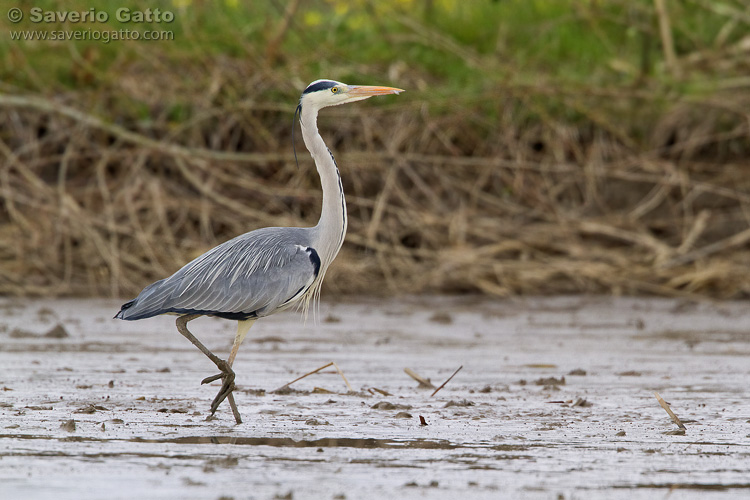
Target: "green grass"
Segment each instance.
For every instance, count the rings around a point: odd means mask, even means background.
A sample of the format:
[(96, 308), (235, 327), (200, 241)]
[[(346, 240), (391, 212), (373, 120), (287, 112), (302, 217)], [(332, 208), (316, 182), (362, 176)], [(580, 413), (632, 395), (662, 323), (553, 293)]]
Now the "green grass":
[[(469, 105), (485, 99), (499, 88), (545, 87), (584, 94), (591, 90), (647, 89), (657, 95), (690, 96), (713, 91), (714, 82), (746, 74), (747, 63), (714, 65), (710, 53), (722, 54), (747, 32), (749, 12), (740, 0), (668, 2), (676, 53), (681, 62), (703, 53), (705, 64), (688, 65), (681, 75), (671, 75), (666, 69), (655, 7), (651, 0), (578, 1), (574, 0), (478, 0), (470, 2), (455, 0), (313, 0), (301, 2), (288, 30), (279, 35), (287, 2), (196, 1), (190, 0), (151, 2), (136, 0), (121, 5), (138, 11), (156, 7), (174, 12), (174, 22), (132, 25), (115, 20), (116, 6), (104, 1), (94, 7), (110, 14), (108, 24), (30, 23), (28, 16), (32, 3), (21, 4), (27, 18), (15, 25), (0, 15), (0, 78), (10, 90), (47, 93), (63, 89), (102, 88), (133, 64), (149, 64), (156, 71), (168, 71), (181, 78), (182, 69), (191, 81), (197, 68), (212, 68), (218, 60), (226, 60), (225, 69), (240, 64), (254, 71), (267, 73), (273, 82), (259, 90), (258, 99), (287, 101), (305, 82), (324, 76), (349, 81), (399, 84), (423, 81), (432, 91), (426, 100), (445, 101)], [(175, 41), (152, 42), (132, 41), (23, 42), (10, 40), (10, 29), (92, 29), (172, 30)], [(551, 96), (539, 102), (553, 115), (576, 120), (577, 114), (564, 99)], [(32, 5), (47, 10), (88, 10), (92, 2), (41, 0)], [(251, 90), (239, 88), (234, 93), (236, 100), (247, 96)], [(81, 78), (81, 66), (86, 67), (94, 78)], [(190, 115), (177, 108), (175, 119)], [(187, 86), (204, 82), (186, 81)]]

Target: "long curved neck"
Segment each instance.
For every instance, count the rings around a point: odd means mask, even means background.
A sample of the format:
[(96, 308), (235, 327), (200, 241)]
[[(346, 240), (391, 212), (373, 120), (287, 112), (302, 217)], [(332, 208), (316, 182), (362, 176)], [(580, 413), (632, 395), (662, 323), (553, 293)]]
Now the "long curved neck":
[(332, 154), (325, 144), (317, 129), (317, 116), (318, 110), (313, 106), (303, 106), (300, 115), (301, 128), (304, 142), (314, 160), (320, 177), (323, 194), (323, 200), (321, 214), (318, 224), (313, 228), (314, 243), (323, 263), (327, 267), (334, 259), (342, 245), (346, 231), (348, 223), (344, 193), (338, 169)]

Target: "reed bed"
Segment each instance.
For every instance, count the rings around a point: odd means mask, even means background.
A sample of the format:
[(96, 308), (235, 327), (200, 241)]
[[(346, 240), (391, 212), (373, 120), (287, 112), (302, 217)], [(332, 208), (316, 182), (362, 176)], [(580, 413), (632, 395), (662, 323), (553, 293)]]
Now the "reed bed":
[[(743, 160), (707, 161), (709, 154), (734, 157), (722, 135), (743, 138), (735, 147), (746, 147), (748, 124), (738, 121), (728, 133), (705, 132), (702, 120), (691, 131), (680, 107), (653, 127), (653, 142), (667, 136), (672, 143), (642, 153), (594, 122), (579, 126), (540, 122), (531, 127), (518, 127), (513, 114), (526, 97), (499, 99), (500, 120), (481, 138), (469, 112), (432, 116), (417, 96), (405, 104), (330, 110), (320, 124), (340, 164), (349, 205), (350, 225), (347, 241), (326, 282), (327, 290), (338, 293), (481, 293), (504, 296), (517, 294), (596, 293), (737, 297), (748, 293), (749, 164)], [(0, 220), (0, 294), (69, 294), (129, 296), (225, 239), (260, 226), (312, 225), (316, 222), (321, 198), (314, 167), (299, 143), (299, 169), (290, 153), (291, 106), (284, 112), (247, 104), (241, 111), (209, 106), (178, 131), (165, 122), (142, 127), (116, 125), (79, 111), (74, 100), (19, 97), (0, 96), (3, 136), (0, 151), (5, 160), (0, 181), (3, 204)]]
[[(369, 83), (395, 84), (408, 90), (403, 96), (323, 111), (319, 125), (341, 168), (350, 218), (349, 234), (339, 257), (329, 271), (324, 288), (331, 294), (478, 293), (499, 296), (578, 293), (649, 294), (687, 297), (739, 298), (750, 293), (750, 93), (745, 79), (716, 79), (706, 91), (685, 96), (668, 85), (555, 84), (545, 79), (533, 83), (494, 78), (464, 94), (440, 88), (439, 80), (415, 68), (375, 66), (360, 68)], [(78, 54), (69, 70), (74, 89), (53, 87), (31, 93), (7, 84), (0, 88), (0, 294), (130, 296), (222, 241), (261, 226), (315, 225), (322, 199), (315, 169), (298, 135), (298, 167), (292, 153), (292, 113), (303, 82), (289, 76), (295, 72), (293, 61), (275, 72), (260, 60), (224, 56), (189, 62), (141, 50), (139, 62), (122, 61), (115, 77), (91, 69), (97, 52)], [(743, 42), (710, 57), (703, 52), (680, 58), (680, 71), (721, 72), (726, 65), (742, 69), (750, 44)], [(469, 63), (482, 55), (460, 54)], [(434, 44), (445, 39), (430, 31)], [(445, 41), (446, 51), (461, 49)]]

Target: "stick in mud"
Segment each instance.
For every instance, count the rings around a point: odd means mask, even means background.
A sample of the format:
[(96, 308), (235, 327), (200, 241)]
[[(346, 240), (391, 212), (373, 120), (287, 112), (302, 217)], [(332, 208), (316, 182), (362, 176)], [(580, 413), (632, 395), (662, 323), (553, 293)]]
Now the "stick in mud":
[(354, 392), (351, 386), (341, 370), (336, 364), (336, 363), (332, 361), (314, 370), (299, 377), (288, 383), (283, 385), (272, 392), (276, 392), (286, 388), (298, 381), (304, 378), (314, 374), (328, 367), (333, 366), (341, 376), (345, 383), (347, 387), (349, 392)]
[(371, 393), (377, 392), (377, 393), (387, 397), (392, 396), (392, 394), (385, 390), (380, 389), (378, 388), (373, 387), (368, 389), (368, 391)]
[(430, 395), (430, 397), (432, 397), (446, 385), (463, 367), (462, 364), (451, 376)]
[(670, 408), (669, 406), (657, 392), (653, 392), (657, 400), (662, 407), (668, 414), (676, 425), (682, 430), (686, 430), (685, 426)]
[(343, 372), (337, 365), (335, 362), (331, 362), (339, 374), (342, 378), (349, 392), (354, 392), (353, 388), (351, 386), (348, 381)]
[(419, 388), (425, 388), (434, 389), (435, 387), (429, 379), (425, 379), (409, 368), (404, 368), (404, 372), (419, 383)]

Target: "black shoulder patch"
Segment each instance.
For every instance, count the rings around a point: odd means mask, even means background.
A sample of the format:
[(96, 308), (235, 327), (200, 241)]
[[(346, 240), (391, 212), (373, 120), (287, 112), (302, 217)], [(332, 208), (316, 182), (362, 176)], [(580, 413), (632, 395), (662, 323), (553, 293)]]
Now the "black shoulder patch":
[(323, 90), (332, 88), (338, 84), (332, 81), (325, 80), (323, 81), (317, 82), (309, 86), (304, 90), (302, 95), (305, 95), (309, 93)]
[(306, 251), (313, 266), (315, 275), (317, 278), (321, 265), (321, 261), (319, 256), (316, 250), (311, 247), (306, 247)]

